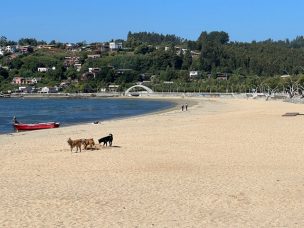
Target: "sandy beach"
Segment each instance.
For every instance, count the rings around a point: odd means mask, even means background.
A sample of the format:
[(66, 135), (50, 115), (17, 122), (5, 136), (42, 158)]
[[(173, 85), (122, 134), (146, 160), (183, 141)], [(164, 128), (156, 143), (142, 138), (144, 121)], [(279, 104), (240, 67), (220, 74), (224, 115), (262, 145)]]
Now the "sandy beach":
[[(304, 227), (304, 116), (282, 117), (285, 112), (297, 112), (304, 113), (304, 105), (273, 101), (258, 100), (189, 98), (190, 103), (188, 111), (182, 112), (179, 107), (169, 111), (155, 114), (103, 122), (97, 125), (87, 124), (56, 129), (0, 135), (0, 227), (6, 227)], [(67, 142), (67, 138), (94, 138), (95, 142), (101, 137), (110, 133), (114, 135), (113, 147), (102, 147), (98, 150), (84, 150), (80, 153), (71, 153)]]

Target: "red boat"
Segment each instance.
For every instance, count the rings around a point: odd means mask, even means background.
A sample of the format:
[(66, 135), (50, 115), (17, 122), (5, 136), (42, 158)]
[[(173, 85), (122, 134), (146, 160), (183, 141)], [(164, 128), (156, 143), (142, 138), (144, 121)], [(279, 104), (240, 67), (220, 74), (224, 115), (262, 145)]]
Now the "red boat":
[(43, 129), (58, 128), (60, 125), (60, 123), (56, 122), (37, 123), (27, 124), (23, 123), (19, 123), (14, 117), (14, 121), (13, 125), (17, 131), (22, 130), (22, 131), (31, 130), (38, 130)]

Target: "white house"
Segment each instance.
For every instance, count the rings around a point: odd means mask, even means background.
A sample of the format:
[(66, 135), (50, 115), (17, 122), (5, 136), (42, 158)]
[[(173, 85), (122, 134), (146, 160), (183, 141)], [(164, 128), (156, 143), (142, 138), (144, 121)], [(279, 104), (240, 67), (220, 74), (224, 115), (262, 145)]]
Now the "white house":
[(117, 50), (122, 49), (122, 42), (110, 42), (109, 45), (110, 50)]
[(108, 88), (109, 92), (117, 92), (119, 87), (119, 85), (118, 85), (112, 84), (114, 85), (109, 85)]
[(48, 87), (44, 87), (41, 89), (41, 93), (49, 93), (49, 88)]
[(27, 87), (23, 86), (20, 86), (18, 89), (19, 92), (23, 93), (27, 93), (28, 92)]
[(189, 74), (190, 78), (193, 78), (198, 77), (199, 73), (198, 71), (190, 71)]
[(6, 46), (5, 51), (9, 53), (12, 53), (12, 49), (13, 50), (11, 46)]
[(77, 72), (79, 72), (81, 69), (81, 65), (83, 64), (81, 64), (77, 63), (79, 64), (74, 64), (74, 68), (75, 67)]
[(89, 55), (86, 57), (93, 59), (99, 58), (102, 56), (99, 54), (91, 54), (93, 55)]
[(88, 71), (91, 73), (97, 73), (101, 71), (101, 68), (88, 68)]
[(56, 86), (54, 87), (43, 87), (40, 92), (43, 93), (57, 93), (59, 88)]
[(47, 72), (48, 70), (48, 68), (44, 67), (39, 67), (38, 70), (38, 72)]
[(38, 80), (36, 78), (32, 78), (31, 80), (31, 84), (37, 84)]

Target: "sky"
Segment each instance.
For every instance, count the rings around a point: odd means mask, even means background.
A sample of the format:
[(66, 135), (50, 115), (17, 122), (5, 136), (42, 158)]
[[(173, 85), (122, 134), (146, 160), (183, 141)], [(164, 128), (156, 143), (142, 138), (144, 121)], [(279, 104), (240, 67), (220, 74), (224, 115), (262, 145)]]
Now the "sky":
[(293, 39), (297, 36), (304, 35), (304, 0), (114, 0), (37, 0), (3, 0), (1, 4), (0, 21), (0, 35), (16, 41), (22, 38), (34, 38), (48, 42), (52, 40), (63, 42), (102, 42), (114, 39), (126, 39), (128, 32), (153, 32), (165, 34), (172, 34), (190, 40), (196, 40), (202, 31), (223, 31), (228, 33), (231, 41), (250, 42), (254, 40), (259, 41), (269, 39), (278, 40)]

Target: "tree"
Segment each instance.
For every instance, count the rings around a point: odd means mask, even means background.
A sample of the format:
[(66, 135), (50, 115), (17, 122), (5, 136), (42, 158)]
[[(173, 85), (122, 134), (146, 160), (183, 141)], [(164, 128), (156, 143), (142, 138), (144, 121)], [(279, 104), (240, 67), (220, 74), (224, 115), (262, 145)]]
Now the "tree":
[(32, 38), (21, 38), (18, 42), (18, 44), (24, 46), (26, 45), (37, 46), (38, 42), (36, 39)]
[(7, 38), (5, 36), (1, 36), (0, 39), (0, 47), (5, 46), (7, 46)]
[(272, 95), (278, 90), (279, 86), (279, 78), (277, 77), (269, 77), (265, 79), (262, 83), (266, 88), (268, 95)]
[(192, 58), (191, 54), (189, 50), (187, 50), (183, 56), (183, 60), (182, 67), (183, 70), (189, 70), (192, 64)]
[(2, 76), (4, 80), (8, 78), (9, 76), (9, 72), (4, 68), (0, 67), (0, 76)]
[(49, 43), (49, 45), (56, 45), (56, 40), (51, 40)]
[(69, 68), (68, 68), (64, 74), (65, 74), (65, 78), (69, 79), (67, 78), (69, 78), (73, 80), (78, 78), (78, 73), (75, 68), (71, 67)]
[(3, 36), (1, 36), (0, 39), (0, 47), (2, 47), (10, 45), (16, 45), (16, 42), (11, 40), (8, 40), (7, 37)]
[(296, 77), (295, 77), (289, 76), (291, 77), (283, 78), (281, 82), (285, 90), (285, 92), (287, 92), (289, 96), (289, 98), (293, 98), (296, 94), (298, 90), (298, 82)]
[(185, 40), (181, 38), (174, 35), (165, 35), (156, 33), (144, 32), (135, 33), (129, 32), (128, 35), (126, 44), (131, 47), (134, 47), (135, 44), (139, 44), (139, 45), (144, 43), (149, 44), (159, 44), (157, 45), (164, 44), (179, 44), (183, 42)]
[(221, 44), (224, 45), (222, 44), (227, 44), (229, 41), (229, 37), (228, 33), (221, 31), (222, 32), (213, 31), (215, 32), (210, 32), (207, 36), (207, 41), (210, 42)]
[(134, 53), (137, 54), (146, 54), (154, 51), (155, 49), (155, 48), (151, 46), (146, 44), (141, 44), (143, 45), (139, 45), (135, 50)]
[(209, 34), (205, 31), (201, 33), (197, 41), (199, 51), (200, 50), (201, 50), (203, 45), (206, 44), (208, 35)]
[(229, 36), (227, 33), (223, 32), (213, 32), (209, 33), (203, 32), (199, 38), (199, 42), (201, 46), (201, 62), (202, 66), (205, 71), (211, 71), (213, 68), (216, 69), (221, 66), (222, 61), (223, 63), (224, 55), (224, 46), (229, 40)]

